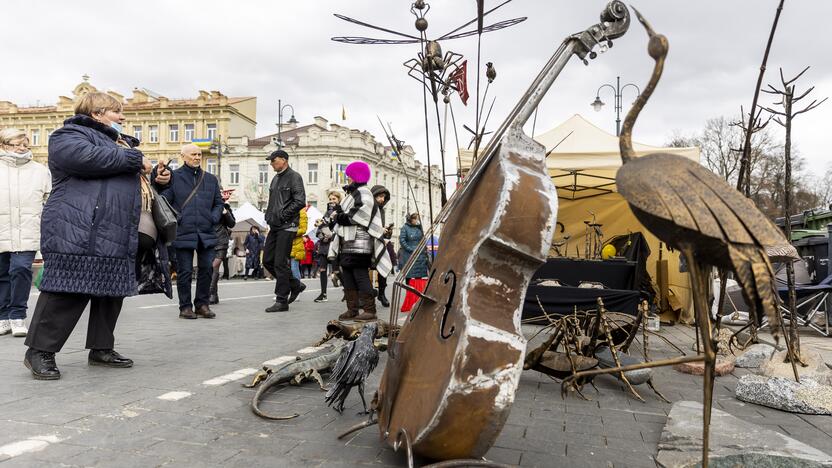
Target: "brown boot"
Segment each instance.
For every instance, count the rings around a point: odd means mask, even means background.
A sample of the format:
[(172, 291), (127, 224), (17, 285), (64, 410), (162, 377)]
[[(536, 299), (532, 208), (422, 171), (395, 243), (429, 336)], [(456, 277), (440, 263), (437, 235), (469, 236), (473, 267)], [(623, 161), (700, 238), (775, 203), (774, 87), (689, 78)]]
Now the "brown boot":
[(197, 319), (197, 315), (193, 311), (192, 307), (188, 306), (180, 310), (179, 318), (186, 319)]
[(373, 293), (360, 293), (360, 301), (363, 312), (357, 316), (354, 320), (364, 322), (377, 320), (375, 296)]
[(196, 312), (196, 316), (208, 319), (212, 319), (216, 316), (214, 312), (210, 310), (209, 306), (207, 304), (203, 304), (197, 308)]
[(339, 320), (351, 320), (358, 316), (359, 312), (359, 305), (358, 300), (359, 294), (357, 290), (351, 290), (345, 289), (344, 294), (347, 306), (347, 311), (339, 315)]

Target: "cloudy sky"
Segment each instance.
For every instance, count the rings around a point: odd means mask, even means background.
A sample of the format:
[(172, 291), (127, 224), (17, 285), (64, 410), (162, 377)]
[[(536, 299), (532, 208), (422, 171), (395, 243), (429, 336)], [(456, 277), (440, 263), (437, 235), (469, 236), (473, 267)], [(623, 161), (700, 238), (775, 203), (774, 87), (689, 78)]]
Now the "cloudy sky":
[[(258, 136), (275, 132), (278, 98), (292, 105), (300, 122), (309, 123), (315, 115), (382, 136), (376, 117), (392, 122), (398, 136), (413, 145), (423, 160), (425, 139), (420, 84), (407, 76), (402, 63), (419, 52), (416, 45), (348, 45), (332, 42), (329, 37), (344, 35), (395, 38), (391, 35), (344, 22), (332, 16), (336, 12), (395, 30), (415, 35), (409, 0), (308, 0), (304, 1), (200, 0), (117, 2), (98, 0), (3, 0), (3, 76), (0, 82), (0, 99), (24, 105), (53, 104), (59, 95), (68, 95), (86, 72), (95, 86), (129, 95), (133, 87), (145, 87), (171, 98), (194, 97), (198, 89), (219, 90), (230, 96), (258, 97)], [(671, 43), (665, 76), (636, 127), (636, 140), (660, 146), (675, 132), (697, 132), (709, 117), (738, 115), (741, 104), (748, 107), (777, 0), (633, 0), (634, 4)], [(490, 22), (526, 15), (528, 20), (515, 27), (483, 36), (482, 62), (493, 61), (499, 74), (488, 95), (497, 97), (489, 127), (497, 127), (566, 35), (583, 30), (597, 21), (605, 0), (516, 0), (489, 16)], [(635, 22), (627, 35), (587, 67), (576, 60), (570, 62), (540, 106), (536, 132), (546, 131), (577, 112), (601, 127), (614, 133), (614, 112), (610, 104), (597, 114), (589, 105), (601, 84), (611, 82), (620, 74), (623, 83), (645, 84), (651, 68), (644, 30)], [(778, 66), (791, 76), (807, 65), (813, 66), (798, 86), (816, 85), (816, 97), (832, 95), (832, 62), (828, 58), (830, 40), (826, 35), (832, 8), (829, 0), (793, 0), (786, 2), (773, 47), (765, 83), (776, 83)], [(832, 120), (832, 102), (796, 120), (793, 138), (812, 171), (821, 172), (828, 166), (829, 124)], [(428, 36), (439, 36), (475, 17), (475, 0), (432, 0)], [(469, 84), (473, 95), (476, 60), (476, 38), (447, 41), (444, 47), (469, 57)], [(454, 104), (458, 124), (474, 125), (473, 98), (466, 109), (455, 99)], [(628, 89), (624, 102), (627, 107), (635, 96)], [(347, 109), (348, 120), (340, 121), (342, 105)], [(612, 103), (607, 89), (601, 99)], [(496, 5), (498, 0), (486, 0), (486, 7)], [(771, 97), (763, 95), (762, 103), (772, 103)]]

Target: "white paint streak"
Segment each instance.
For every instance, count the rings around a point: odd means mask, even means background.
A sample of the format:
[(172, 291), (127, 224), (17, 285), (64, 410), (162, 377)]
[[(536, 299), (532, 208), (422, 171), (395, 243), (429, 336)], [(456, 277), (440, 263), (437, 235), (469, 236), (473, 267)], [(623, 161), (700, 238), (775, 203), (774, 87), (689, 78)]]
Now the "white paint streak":
[(508, 408), (513, 401), (516, 389), (519, 382), (520, 373), (517, 364), (510, 364), (490, 374), (483, 374), (481, 369), (478, 369), (478, 375), (469, 377), (466, 382), (455, 382), (450, 389), (452, 393), (460, 393), (466, 395), (473, 393), (475, 391), (487, 390), (495, 386), (499, 389), (494, 401), (495, 409), (502, 410)]
[(277, 367), (287, 363), (292, 362), (297, 360), (297, 356), (281, 356), (264, 362), (262, 365), (272, 367)]
[(0, 457), (4, 456), (12, 458), (28, 453), (40, 451), (44, 449), (53, 443), (57, 443), (63, 440), (54, 435), (45, 435), (41, 436), (34, 436), (24, 440), (14, 442), (1, 446), (0, 447)]
[(169, 392), (164, 394), (157, 397), (157, 399), (169, 401), (177, 401), (188, 397), (192, 395), (192, 393), (184, 391), (175, 391)]
[(247, 369), (242, 369), (229, 374), (228, 374), (204, 381), (203, 384), (204, 385), (212, 386), (223, 385), (229, 382), (241, 379), (246, 377), (252, 375), (258, 371), (256, 369), (246, 368)]
[(480, 321), (469, 319), (467, 328), (469, 336), (479, 338), (487, 341), (503, 343), (513, 348), (521, 351), (525, 350), (526, 345), (526, 341), (520, 332), (516, 333), (509, 332), (495, 327)]
[(324, 349), (326, 347), (322, 346), (317, 346), (319, 347), (309, 347), (303, 348), (297, 351), (298, 354), (310, 354)]

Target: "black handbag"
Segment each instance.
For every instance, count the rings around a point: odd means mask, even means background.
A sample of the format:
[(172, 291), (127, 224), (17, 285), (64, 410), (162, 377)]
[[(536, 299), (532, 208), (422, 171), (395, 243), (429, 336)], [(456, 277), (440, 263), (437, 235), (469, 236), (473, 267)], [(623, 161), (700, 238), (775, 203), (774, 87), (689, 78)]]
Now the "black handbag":
[(179, 215), (168, 200), (162, 196), (151, 186), (151, 190), (154, 196), (151, 209), (153, 220), (159, 234), (160, 238), (166, 246), (171, 244), (175, 240), (177, 235), (178, 221)]

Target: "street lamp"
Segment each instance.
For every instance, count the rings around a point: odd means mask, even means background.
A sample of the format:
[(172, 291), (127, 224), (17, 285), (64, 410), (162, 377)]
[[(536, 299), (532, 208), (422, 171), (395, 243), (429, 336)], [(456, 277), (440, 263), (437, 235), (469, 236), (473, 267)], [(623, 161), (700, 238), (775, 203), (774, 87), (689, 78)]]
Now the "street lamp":
[(282, 105), (282, 100), (279, 100), (278, 105), (278, 131), (277, 144), (279, 149), (283, 147), (283, 142), (281, 137), (283, 112), (286, 107), (291, 108), (291, 114), (290, 118), (287, 123), (293, 124), (297, 124), (298, 122), (295, 117), (294, 113), (295, 113), (293, 106), (289, 104)]
[(596, 112), (600, 112), (605, 103), (600, 98), (600, 91), (608, 86), (613, 91), (614, 95), (614, 103), (616, 115), (616, 136), (620, 136), (620, 115), (622, 108), (622, 91), (630, 86), (636, 88), (637, 96), (640, 95), (640, 90), (638, 86), (632, 83), (628, 83), (623, 86), (620, 83), (620, 77), (616, 77), (616, 86), (609, 84), (605, 84), (598, 88), (595, 100), (590, 104)]

